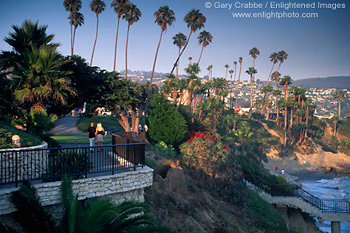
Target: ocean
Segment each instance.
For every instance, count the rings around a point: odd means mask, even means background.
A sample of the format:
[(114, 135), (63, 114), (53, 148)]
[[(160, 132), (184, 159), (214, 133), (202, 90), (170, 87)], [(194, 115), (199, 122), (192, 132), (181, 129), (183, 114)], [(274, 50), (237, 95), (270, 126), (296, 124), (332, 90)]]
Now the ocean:
[[(303, 189), (316, 196), (322, 199), (345, 199), (350, 201), (350, 177), (345, 177), (341, 178), (327, 179), (315, 180), (302, 180)], [(331, 222), (326, 221), (322, 223), (317, 222), (316, 220), (316, 224), (320, 230), (324, 232), (331, 233)], [(341, 233), (350, 233), (350, 222), (341, 222)]]

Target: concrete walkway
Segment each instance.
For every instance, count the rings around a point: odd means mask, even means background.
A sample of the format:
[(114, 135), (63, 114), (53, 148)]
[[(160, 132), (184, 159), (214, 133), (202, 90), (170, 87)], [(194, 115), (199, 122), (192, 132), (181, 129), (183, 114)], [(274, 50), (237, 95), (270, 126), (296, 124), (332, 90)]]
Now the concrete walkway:
[(87, 135), (87, 133), (84, 133), (78, 130), (75, 126), (75, 124), (78, 118), (72, 117), (66, 117), (59, 119), (56, 121), (55, 122), (55, 127), (49, 132), (54, 134), (79, 135)]

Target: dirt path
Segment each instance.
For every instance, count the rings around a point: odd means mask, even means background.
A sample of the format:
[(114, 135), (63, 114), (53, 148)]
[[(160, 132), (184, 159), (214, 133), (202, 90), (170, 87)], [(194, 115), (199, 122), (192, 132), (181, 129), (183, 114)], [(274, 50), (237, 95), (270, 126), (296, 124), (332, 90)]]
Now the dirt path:
[(69, 117), (65, 117), (60, 119), (59, 118), (56, 122), (55, 120), (55, 126), (50, 132), (50, 133), (57, 134), (78, 135), (85, 135), (87, 134), (80, 131), (75, 127), (75, 123), (77, 119), (78, 118)]
[(267, 124), (261, 121), (259, 121), (269, 133), (273, 136), (280, 138), (280, 142), (281, 144), (285, 143), (283, 142), (283, 138), (276, 132), (273, 130), (269, 128)]

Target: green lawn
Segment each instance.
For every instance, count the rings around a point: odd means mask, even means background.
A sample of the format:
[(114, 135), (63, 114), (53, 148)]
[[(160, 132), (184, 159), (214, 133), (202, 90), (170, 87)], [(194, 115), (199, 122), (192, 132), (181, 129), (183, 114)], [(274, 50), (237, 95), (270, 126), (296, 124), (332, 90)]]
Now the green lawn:
[[(56, 140), (59, 144), (85, 144), (89, 145), (88, 135), (56, 135), (51, 137)], [(112, 142), (112, 138), (109, 134), (105, 139), (104, 137), (104, 143), (110, 143)]]
[(76, 123), (76, 127), (82, 132), (87, 132), (87, 130), (90, 126), (90, 122), (94, 122), (96, 128), (97, 123), (101, 123), (103, 128), (106, 130), (104, 131), (119, 131), (124, 132), (124, 130), (120, 125), (115, 116), (97, 116), (93, 118), (79, 118), (77, 122)]

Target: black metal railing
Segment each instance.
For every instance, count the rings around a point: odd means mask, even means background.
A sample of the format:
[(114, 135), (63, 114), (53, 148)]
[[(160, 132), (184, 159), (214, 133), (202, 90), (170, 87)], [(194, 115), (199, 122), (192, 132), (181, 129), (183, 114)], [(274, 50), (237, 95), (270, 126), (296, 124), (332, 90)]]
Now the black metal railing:
[(323, 212), (344, 213), (350, 213), (350, 203), (348, 200), (342, 199), (321, 199), (306, 191), (300, 188), (296, 190), (296, 192), (297, 196), (304, 200), (306, 202), (315, 207), (319, 209)]
[(295, 196), (302, 199), (304, 201), (317, 208), (323, 212), (342, 213), (346, 213), (350, 214), (350, 201), (343, 199), (323, 199), (319, 198), (312, 194), (306, 191), (297, 185), (293, 184), (272, 184), (264, 180), (259, 177), (254, 175), (244, 177), (247, 180), (272, 196), (277, 196), (281, 197), (282, 196), (286, 197), (291, 196)]
[(135, 170), (137, 167), (144, 166), (145, 156), (145, 143), (131, 142), (126, 143), (117, 143), (112, 145), (96, 146), (91, 147), (87, 146), (58, 148), (34, 149), (12, 150), (6, 150), (0, 151), (0, 185), (15, 184), (17, 188), (19, 183), (25, 180), (33, 181), (34, 180), (51, 181), (59, 179), (66, 174), (80, 178), (85, 178), (90, 174), (109, 173), (113, 174), (116, 172)]

